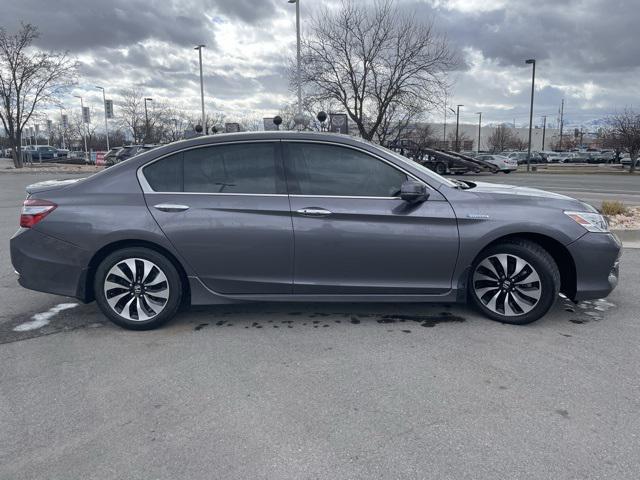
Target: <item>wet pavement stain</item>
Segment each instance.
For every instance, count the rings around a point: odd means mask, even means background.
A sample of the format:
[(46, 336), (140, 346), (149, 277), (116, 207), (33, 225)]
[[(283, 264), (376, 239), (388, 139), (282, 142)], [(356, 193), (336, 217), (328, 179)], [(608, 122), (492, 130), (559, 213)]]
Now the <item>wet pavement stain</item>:
[(210, 325), (207, 323), (202, 323), (198, 325), (193, 329), (196, 331), (198, 331), (204, 328), (204, 327)]
[(360, 324), (360, 320), (357, 317), (353, 316), (351, 318), (351, 323), (354, 324)]
[(565, 409), (558, 409), (554, 411), (556, 412), (555, 413), (567, 419), (569, 418), (569, 412)]

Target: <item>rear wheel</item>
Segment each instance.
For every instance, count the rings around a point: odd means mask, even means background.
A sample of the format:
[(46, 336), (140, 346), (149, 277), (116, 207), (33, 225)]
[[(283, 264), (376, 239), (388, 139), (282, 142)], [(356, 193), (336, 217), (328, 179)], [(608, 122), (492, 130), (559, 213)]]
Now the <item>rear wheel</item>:
[(182, 296), (182, 284), (179, 273), (173, 263), (161, 254), (153, 250), (139, 247), (121, 249), (109, 255), (98, 266), (94, 280), (94, 290), (97, 303), (103, 313), (112, 321), (122, 327), (135, 330), (146, 330), (156, 328), (171, 319), (179, 308)]
[(534, 321), (545, 315), (553, 305), (560, 289), (560, 275), (557, 265), (549, 253), (537, 244), (526, 240), (512, 240), (491, 247), (482, 252), (473, 264), (470, 277), (469, 294), (476, 307), (489, 318), (505, 323), (516, 324), (526, 324)]
[(439, 162), (435, 165), (434, 169), (436, 173), (440, 175), (444, 175), (446, 172), (446, 166), (444, 163), (440, 162)]

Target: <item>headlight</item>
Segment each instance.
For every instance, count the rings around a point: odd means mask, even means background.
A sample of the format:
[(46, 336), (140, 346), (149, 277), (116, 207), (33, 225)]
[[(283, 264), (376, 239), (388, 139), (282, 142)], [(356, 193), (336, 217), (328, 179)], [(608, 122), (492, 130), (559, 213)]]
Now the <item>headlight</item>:
[(593, 232), (605, 233), (609, 232), (609, 226), (604, 216), (598, 213), (565, 211), (564, 213), (587, 230)]

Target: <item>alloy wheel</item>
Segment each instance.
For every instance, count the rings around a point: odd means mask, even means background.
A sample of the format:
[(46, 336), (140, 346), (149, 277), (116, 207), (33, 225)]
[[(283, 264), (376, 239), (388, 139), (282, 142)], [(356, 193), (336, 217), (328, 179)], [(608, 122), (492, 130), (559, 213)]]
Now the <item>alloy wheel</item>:
[(117, 262), (106, 275), (104, 285), (104, 292), (106, 300), (113, 311), (123, 318), (130, 321), (147, 321), (157, 316), (165, 307), (169, 298), (170, 289), (166, 275), (156, 264), (148, 260), (140, 258), (129, 258)]
[(530, 263), (514, 254), (496, 254), (488, 257), (478, 264), (473, 274), (473, 286), (475, 294), (485, 307), (497, 314), (511, 317), (525, 314), (533, 310), (540, 300), (542, 292), (540, 277), (538, 273)]

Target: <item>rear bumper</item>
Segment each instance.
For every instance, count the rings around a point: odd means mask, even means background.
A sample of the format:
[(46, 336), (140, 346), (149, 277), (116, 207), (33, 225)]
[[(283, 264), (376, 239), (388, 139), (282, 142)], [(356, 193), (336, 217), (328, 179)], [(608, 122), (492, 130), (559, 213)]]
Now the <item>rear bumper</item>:
[(21, 286), (33, 290), (54, 294), (72, 297), (85, 301), (86, 266), (89, 262), (90, 256), (89, 252), (77, 246), (41, 233), (34, 229), (21, 229), (10, 239), (11, 262), (19, 276), (18, 281)]
[(621, 253), (621, 242), (614, 234), (588, 233), (568, 246), (570, 252), (574, 260), (576, 268), (576, 291), (574, 300), (583, 300), (603, 298), (609, 295), (617, 285), (619, 273), (619, 261)]

